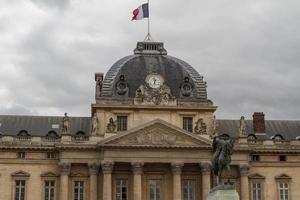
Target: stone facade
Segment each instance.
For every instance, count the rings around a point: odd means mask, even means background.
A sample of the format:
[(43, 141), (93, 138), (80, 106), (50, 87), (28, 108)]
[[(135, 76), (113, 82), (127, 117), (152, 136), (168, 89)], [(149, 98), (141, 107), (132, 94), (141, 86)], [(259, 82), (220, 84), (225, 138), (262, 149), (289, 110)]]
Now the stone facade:
[[(280, 200), (280, 189), (284, 188), (290, 199), (300, 199), (300, 193), (297, 189), (300, 179), (300, 141), (286, 138), (284, 131), (279, 139), (278, 134), (271, 137), (266, 132), (272, 128), (265, 120), (262, 113), (255, 114), (254, 123), (245, 120), (241, 129), (240, 121), (216, 120), (213, 114), (217, 108), (206, 96), (206, 85), (202, 77), (183, 61), (167, 56), (162, 43), (141, 43), (138, 47), (134, 56), (129, 56), (116, 63), (103, 79), (103, 73), (97, 73), (95, 77), (96, 83), (95, 102), (92, 106), (92, 115), (91, 119), (68, 117), (67, 127), (64, 119), (64, 130), (59, 129), (64, 118), (46, 118), (52, 123), (52, 127), (46, 130), (45, 120), (32, 117), (32, 130), (25, 130), (28, 125), (20, 122), (26, 118), (0, 116), (0, 200), (15, 200), (17, 180), (25, 180), (25, 200), (45, 199), (47, 181), (54, 181), (54, 200), (71, 200), (75, 199), (77, 189), (81, 187), (83, 200), (117, 200), (121, 199), (138, 200), (150, 200), (151, 188), (156, 187), (161, 200), (206, 200), (215, 180), (211, 173), (212, 139), (215, 135), (226, 134), (236, 139), (232, 161), (230, 179), (238, 192), (241, 200), (255, 199), (252, 192), (258, 187), (263, 200)], [(145, 59), (151, 73), (138, 76), (133, 81), (129, 75), (120, 76), (129, 61), (133, 68), (137, 67), (132, 60), (140, 58)], [(139, 95), (138, 89), (149, 83), (149, 87)], [(182, 74), (175, 74), (167, 69), (173, 70), (177, 67), (181, 69)], [(186, 197), (187, 186), (191, 189), (192, 196)], [(169, 66), (155, 65), (155, 62), (169, 63)], [(175, 80), (169, 79), (167, 73), (173, 73)], [(162, 92), (156, 92), (156, 89), (167, 85)], [(148, 99), (143, 99), (147, 94), (152, 96)], [(253, 125), (254, 132), (249, 129)], [(18, 129), (19, 133), (13, 133)], [(196, 130), (201, 130), (199, 134)]]

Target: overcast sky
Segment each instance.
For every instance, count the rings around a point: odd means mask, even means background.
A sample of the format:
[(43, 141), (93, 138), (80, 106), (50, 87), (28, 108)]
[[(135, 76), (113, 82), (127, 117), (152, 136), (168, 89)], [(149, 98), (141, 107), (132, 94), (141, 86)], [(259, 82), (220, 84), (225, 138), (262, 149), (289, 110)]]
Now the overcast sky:
[[(151, 32), (156, 41), (163, 41), (169, 54), (187, 61), (203, 76), (208, 85), (208, 96), (218, 107), (217, 118), (238, 119), (242, 114), (250, 119), (254, 111), (263, 111), (268, 119), (300, 119), (300, 0), (294, 0), (190, 0), (150, 0)], [(132, 10), (144, 2), (139, 0), (0, 0), (0, 114), (35, 115), (62, 115), (66, 111), (73, 116), (89, 116), (91, 103), (94, 102), (94, 72), (106, 72), (112, 64), (120, 58), (132, 53), (137, 41), (143, 40), (146, 34), (146, 20), (130, 22)]]

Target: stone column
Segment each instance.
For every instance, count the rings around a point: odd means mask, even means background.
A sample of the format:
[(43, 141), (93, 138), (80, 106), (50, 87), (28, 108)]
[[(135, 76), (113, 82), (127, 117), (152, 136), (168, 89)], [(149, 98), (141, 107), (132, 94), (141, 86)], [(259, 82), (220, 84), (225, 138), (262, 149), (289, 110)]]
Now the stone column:
[(100, 165), (102, 165), (103, 177), (103, 200), (112, 200), (112, 175), (113, 167), (114, 163), (110, 161), (105, 161)]
[(134, 162), (133, 164), (132, 162), (133, 179), (133, 200), (142, 200), (142, 179), (143, 167), (143, 163), (141, 162)]
[(88, 165), (89, 169), (90, 179), (90, 192), (89, 196), (90, 198), (88, 199), (93, 200), (97, 200), (97, 190), (98, 192), (97, 185), (97, 180), (99, 169), (99, 164), (95, 163), (89, 163)]
[(68, 200), (68, 192), (69, 184), (68, 186), (69, 180), (69, 176), (71, 167), (71, 163), (67, 163), (63, 162), (65, 163), (59, 163), (60, 177), (60, 188), (59, 199), (62, 200)]
[(182, 168), (184, 164), (182, 163), (172, 163), (173, 182), (173, 200), (181, 200), (182, 198), (182, 197), (181, 190), (182, 192), (181, 185), (181, 174)]
[(202, 199), (205, 200), (206, 200), (211, 188), (211, 163), (209, 162), (204, 162), (200, 164), (202, 175)]
[(247, 164), (242, 164), (244, 165), (240, 165), (241, 184), (241, 200), (248, 200), (249, 198), (249, 187), (248, 176), (250, 168), (251, 167)]

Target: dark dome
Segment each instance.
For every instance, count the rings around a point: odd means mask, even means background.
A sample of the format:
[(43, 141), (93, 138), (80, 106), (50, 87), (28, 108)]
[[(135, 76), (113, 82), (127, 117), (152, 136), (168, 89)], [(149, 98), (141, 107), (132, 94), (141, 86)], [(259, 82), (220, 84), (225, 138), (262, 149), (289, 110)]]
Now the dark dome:
[[(145, 42), (138, 42), (137, 47), (134, 52), (134, 54), (123, 58), (118, 61), (110, 68), (105, 77), (103, 82), (101, 96), (103, 97), (130, 98), (134, 98), (138, 89), (145, 81), (146, 77), (150, 74), (158, 74), (163, 77), (165, 83), (170, 89), (172, 95), (178, 99), (207, 101), (206, 82), (203, 81), (203, 78), (195, 69), (185, 62), (177, 58), (170, 56), (168, 56), (166, 51), (163, 47), (163, 43)], [(120, 77), (124, 77), (129, 91), (125, 97), (119, 95), (115, 93), (117, 83), (120, 79)], [(183, 95), (181, 91), (182, 84), (188, 81), (192, 88), (191, 94), (188, 97)]]

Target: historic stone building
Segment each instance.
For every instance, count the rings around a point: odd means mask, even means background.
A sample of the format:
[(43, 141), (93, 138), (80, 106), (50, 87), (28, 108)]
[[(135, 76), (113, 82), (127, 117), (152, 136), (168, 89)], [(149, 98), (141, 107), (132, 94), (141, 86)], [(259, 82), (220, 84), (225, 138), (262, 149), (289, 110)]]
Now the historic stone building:
[(196, 70), (184, 61), (168, 55), (162, 43), (146, 41), (138, 43), (133, 55), (122, 58), (111, 67), (104, 77), (102, 73), (95, 73), (95, 102), (91, 105), (92, 117), (69, 117), (66, 113), (63, 117), (41, 116), (0, 116), (0, 200), (7, 200), (205, 200), (215, 180), (211, 174), (212, 138), (224, 134), (236, 139), (232, 161), (231, 173), (228, 177), (235, 186), (242, 200), (279, 200), (300, 199), (300, 192), (298, 188), (300, 184), (300, 121), (280, 121), (264, 120), (264, 113), (253, 113), (253, 120), (246, 120), (242, 117), (237, 120), (216, 120), (214, 113), (217, 108), (207, 96), (206, 83)]

